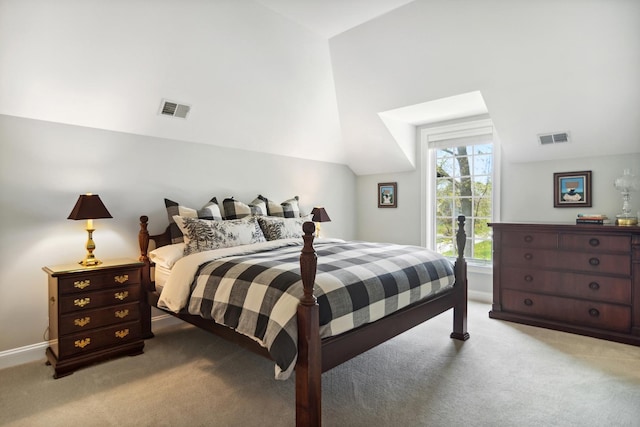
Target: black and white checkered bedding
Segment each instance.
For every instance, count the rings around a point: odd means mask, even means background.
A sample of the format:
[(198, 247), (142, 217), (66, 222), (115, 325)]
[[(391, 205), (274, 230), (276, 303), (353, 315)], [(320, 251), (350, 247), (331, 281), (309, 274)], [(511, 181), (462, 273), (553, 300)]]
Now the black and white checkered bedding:
[[(436, 294), (453, 286), (454, 274), (451, 262), (434, 252), (419, 247), (358, 242), (315, 244), (318, 260), (315, 293), (319, 304), (321, 337), (336, 335), (385, 316), (417, 301)], [(268, 349), (276, 364), (276, 378), (283, 379), (288, 377), (293, 369), (297, 354), (297, 329), (296, 312), (299, 301), (303, 294), (299, 263), (300, 246), (289, 246), (261, 252), (227, 257), (202, 264), (192, 285), (192, 292), (188, 307), (189, 312), (228, 326), (254, 339)]]

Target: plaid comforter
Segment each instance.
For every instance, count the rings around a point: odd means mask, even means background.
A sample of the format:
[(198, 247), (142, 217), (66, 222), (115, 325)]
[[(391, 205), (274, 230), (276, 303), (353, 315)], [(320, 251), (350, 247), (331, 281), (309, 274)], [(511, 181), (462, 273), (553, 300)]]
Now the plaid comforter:
[[(319, 305), (321, 337), (333, 336), (376, 320), (413, 303), (451, 287), (454, 282), (453, 268), (450, 262), (434, 252), (419, 247), (357, 242), (315, 244), (318, 260), (315, 292)], [(228, 326), (256, 340), (268, 349), (276, 364), (276, 378), (285, 379), (291, 374), (297, 357), (297, 306), (303, 294), (299, 263), (300, 246), (280, 248), (218, 259), (202, 265), (191, 286), (192, 291), (188, 307), (189, 312)]]

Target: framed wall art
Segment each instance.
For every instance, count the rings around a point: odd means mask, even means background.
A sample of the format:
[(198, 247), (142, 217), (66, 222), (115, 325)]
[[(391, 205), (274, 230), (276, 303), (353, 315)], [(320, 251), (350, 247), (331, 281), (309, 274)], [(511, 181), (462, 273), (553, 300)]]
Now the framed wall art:
[(591, 179), (592, 171), (578, 171), (576, 172), (562, 172), (554, 173), (554, 207), (592, 207)]
[(378, 208), (397, 208), (397, 182), (391, 182), (389, 183), (378, 183)]

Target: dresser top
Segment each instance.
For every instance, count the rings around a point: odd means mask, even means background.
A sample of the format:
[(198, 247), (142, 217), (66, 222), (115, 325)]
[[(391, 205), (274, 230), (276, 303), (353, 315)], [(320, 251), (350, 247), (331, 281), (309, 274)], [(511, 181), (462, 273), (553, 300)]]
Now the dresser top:
[(113, 259), (104, 261), (100, 264), (95, 266), (84, 266), (79, 263), (72, 263), (53, 266), (47, 266), (43, 267), (44, 271), (54, 276), (72, 273), (84, 273), (103, 270), (105, 269), (125, 267), (139, 267), (145, 264), (144, 263), (133, 259)]
[(640, 226), (621, 226), (610, 224), (580, 224), (564, 223), (542, 222), (493, 222), (488, 225), (494, 228), (518, 230), (533, 229), (539, 231), (562, 232), (575, 232), (627, 234), (640, 234)]

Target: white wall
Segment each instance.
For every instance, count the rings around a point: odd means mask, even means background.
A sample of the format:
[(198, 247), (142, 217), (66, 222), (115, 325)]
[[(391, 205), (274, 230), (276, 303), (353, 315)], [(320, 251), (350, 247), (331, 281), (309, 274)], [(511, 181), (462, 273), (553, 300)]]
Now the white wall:
[[(342, 163), (346, 160), (340, 139), (340, 129), (328, 43), (326, 39), (251, 0), (142, 0), (120, 1), (90, 0), (0, 0), (0, 114), (4, 114), (117, 131)], [(192, 105), (188, 120), (168, 119), (157, 114), (163, 98)]]
[(139, 216), (145, 214), (150, 217), (150, 233), (163, 232), (168, 222), (163, 199), (167, 197), (190, 207), (200, 207), (215, 195), (219, 201), (230, 196), (248, 203), (260, 193), (279, 202), (298, 194), (302, 209), (308, 213), (316, 204), (325, 206), (333, 221), (323, 225), (323, 235), (351, 239), (355, 237), (355, 176), (346, 166), (165, 139), (141, 136), (0, 115), (0, 288), (0, 351), (42, 342), (48, 322), (46, 276), (41, 267), (82, 260), (85, 254), (86, 233), (84, 221), (66, 220), (80, 193), (98, 193), (114, 218), (95, 221), (96, 257), (103, 258), (139, 257), (137, 238)]
[[(502, 203), (501, 218), (503, 222), (514, 221), (532, 221), (575, 222), (576, 213), (603, 213), (614, 219), (616, 214), (621, 212), (622, 198), (620, 193), (613, 187), (614, 179), (622, 175), (625, 168), (629, 168), (636, 176), (640, 177), (640, 154), (630, 154), (628, 155), (603, 156), (588, 158), (579, 158), (567, 160), (555, 160), (543, 162), (515, 163), (505, 162), (502, 169)], [(553, 173), (592, 170), (592, 208), (553, 208)], [(632, 212), (640, 212), (640, 193), (634, 193), (631, 200)]]

